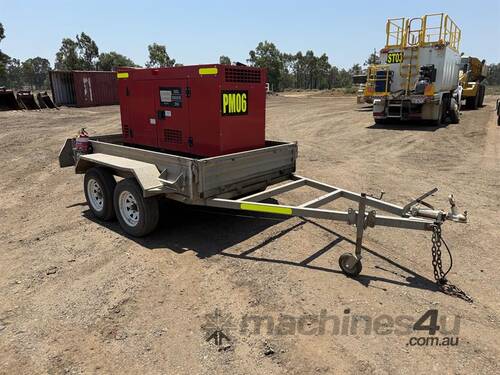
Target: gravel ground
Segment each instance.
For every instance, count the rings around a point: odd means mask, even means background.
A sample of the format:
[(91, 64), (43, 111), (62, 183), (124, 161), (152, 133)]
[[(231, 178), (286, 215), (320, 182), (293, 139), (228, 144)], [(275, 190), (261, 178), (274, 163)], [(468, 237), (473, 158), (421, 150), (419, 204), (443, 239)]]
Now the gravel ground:
[[(369, 229), (366, 234), (362, 276), (357, 279), (346, 278), (338, 269), (338, 255), (353, 250), (354, 228), (321, 220), (290, 219), (282, 221), (237, 215), (230, 212), (169, 205), (162, 207), (160, 228), (142, 240), (125, 236), (116, 222), (100, 223), (90, 215), (82, 189), (82, 176), (58, 167), (57, 154), (65, 138), (74, 135), (83, 125), (93, 134), (117, 133), (120, 129), (118, 106), (82, 109), (0, 112), (1, 213), (0, 250), (0, 374), (64, 373), (239, 374), (297, 373), (406, 374), (424, 373), (457, 374), (499, 374), (499, 268), (496, 256), (500, 241), (498, 213), (500, 198), (500, 127), (496, 126), (493, 97), (487, 97), (484, 109), (463, 112), (460, 124), (437, 128), (418, 125), (374, 126), (370, 112), (355, 105), (352, 97), (275, 97), (268, 99), (267, 138), (299, 141), (298, 174), (353, 190), (377, 194), (386, 190), (385, 199), (402, 204), (437, 185), (440, 189), (430, 201), (447, 209), (447, 194), (454, 193), (460, 209), (469, 211), (470, 224), (445, 224), (442, 231), (454, 254), (454, 266), (448, 278), (474, 298), (474, 304), (440, 293), (433, 282), (429, 233), (383, 228)], [(437, 310), (440, 329), (434, 337), (458, 339), (457, 346), (411, 346), (411, 337), (430, 338), (428, 331), (412, 331), (412, 324), (428, 310)], [(281, 203), (301, 203), (311, 199), (311, 191), (306, 188), (278, 198)], [(206, 340), (216, 322), (228, 338), (221, 346)], [(349, 203), (338, 201), (332, 207), (347, 208)]]

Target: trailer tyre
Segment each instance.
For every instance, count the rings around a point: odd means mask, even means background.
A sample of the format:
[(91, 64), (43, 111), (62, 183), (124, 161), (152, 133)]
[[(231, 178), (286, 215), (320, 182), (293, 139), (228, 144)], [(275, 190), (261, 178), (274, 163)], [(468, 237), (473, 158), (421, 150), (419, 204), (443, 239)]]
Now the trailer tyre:
[(349, 253), (345, 253), (339, 257), (339, 265), (343, 273), (350, 277), (354, 277), (360, 274), (362, 269), (362, 265), (361, 260), (357, 259), (353, 254)]
[(135, 237), (142, 237), (152, 232), (157, 226), (159, 219), (159, 206), (157, 197), (144, 198), (140, 187), (134, 178), (128, 178), (119, 182), (116, 187), (114, 194), (114, 206), (119, 223), (123, 230), (127, 233)]
[(116, 182), (112, 174), (107, 169), (99, 167), (93, 167), (86, 172), (84, 179), (84, 191), (87, 203), (94, 216), (101, 220), (108, 221), (115, 217), (115, 212), (113, 202), (113, 194), (116, 186)]

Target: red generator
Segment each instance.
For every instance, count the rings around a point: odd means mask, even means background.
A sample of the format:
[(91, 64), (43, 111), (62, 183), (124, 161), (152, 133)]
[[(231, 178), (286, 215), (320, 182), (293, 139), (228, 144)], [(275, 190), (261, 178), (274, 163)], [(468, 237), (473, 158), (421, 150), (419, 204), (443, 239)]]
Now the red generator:
[(206, 157), (215, 156), (263, 147), (265, 143), (266, 70), (243, 66), (217, 65), (197, 65), (180, 67), (139, 69), (133, 68), (120, 68), (117, 73), (123, 137), (126, 144), (148, 146), (162, 150)]

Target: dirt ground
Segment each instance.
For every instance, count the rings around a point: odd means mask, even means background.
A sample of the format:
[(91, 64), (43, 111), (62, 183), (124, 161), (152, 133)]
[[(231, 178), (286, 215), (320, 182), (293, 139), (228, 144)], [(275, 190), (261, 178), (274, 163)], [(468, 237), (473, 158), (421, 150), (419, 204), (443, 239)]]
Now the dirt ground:
[[(1, 219), (0, 250), (0, 374), (66, 373), (237, 374), (329, 374), (404, 374), (427, 373), (452, 374), (499, 374), (499, 276), (500, 128), (496, 124), (494, 97), (487, 97), (484, 109), (463, 112), (460, 124), (437, 128), (418, 125), (374, 126), (370, 112), (357, 106), (353, 97), (276, 97), (268, 99), (267, 138), (299, 141), (298, 174), (353, 190), (375, 194), (386, 191), (384, 199), (402, 205), (436, 185), (441, 189), (429, 201), (448, 210), (447, 195), (454, 192), (460, 210), (468, 210), (470, 224), (445, 223), (442, 233), (453, 251), (454, 266), (448, 278), (474, 298), (474, 304), (440, 293), (433, 282), (430, 233), (376, 227), (366, 232), (362, 275), (356, 279), (346, 278), (338, 268), (338, 255), (353, 251), (354, 227), (320, 220), (254, 218), (225, 211), (166, 205), (162, 208), (160, 228), (148, 237), (137, 240), (124, 235), (116, 222), (100, 223), (90, 215), (82, 189), (82, 176), (58, 167), (57, 154), (64, 140), (84, 125), (93, 135), (120, 132), (119, 107), (0, 113)], [(413, 323), (429, 309), (437, 309), (441, 328), (434, 337), (460, 339), (455, 346), (410, 345), (411, 337), (429, 338), (429, 331), (412, 331)], [(288, 196), (278, 197), (279, 202), (302, 203), (313, 198), (306, 188)], [(214, 327), (219, 327), (229, 340), (222, 339), (222, 346), (207, 340)], [(259, 317), (263, 322), (260, 333), (255, 331)], [(395, 329), (404, 321), (408, 330)], [(332, 206), (349, 207), (344, 201)]]

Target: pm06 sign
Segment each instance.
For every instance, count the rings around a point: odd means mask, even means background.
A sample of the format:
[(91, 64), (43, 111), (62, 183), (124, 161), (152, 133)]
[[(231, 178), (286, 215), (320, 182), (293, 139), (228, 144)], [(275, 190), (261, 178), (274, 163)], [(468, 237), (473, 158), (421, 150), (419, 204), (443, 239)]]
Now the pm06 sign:
[(223, 116), (234, 115), (248, 115), (248, 91), (240, 91), (232, 90), (230, 91), (222, 91), (221, 96), (221, 113)]

